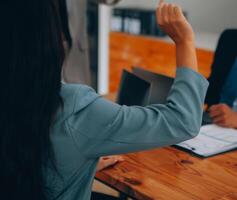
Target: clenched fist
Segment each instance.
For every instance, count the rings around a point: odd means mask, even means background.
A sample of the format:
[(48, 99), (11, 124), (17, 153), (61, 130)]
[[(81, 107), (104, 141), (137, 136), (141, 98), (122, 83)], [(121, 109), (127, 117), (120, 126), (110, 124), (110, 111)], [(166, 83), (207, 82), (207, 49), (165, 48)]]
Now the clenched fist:
[(191, 26), (188, 22), (183, 14), (181, 7), (177, 5), (173, 4), (165, 3), (164, 0), (160, 0), (159, 6), (157, 10), (157, 18), (159, 26), (167, 33), (176, 44), (184, 43), (189, 42), (193, 42), (194, 40), (194, 34), (193, 30)]
[(182, 9), (178, 6), (174, 4), (169, 4), (164, 2), (164, 0), (160, 0), (159, 6), (157, 10), (157, 18), (159, 26), (168, 34), (175, 43), (176, 45), (176, 59), (177, 67), (184, 67), (189, 68), (195, 71), (198, 71), (198, 67), (197, 58), (195, 47), (195, 38), (193, 30), (191, 26), (188, 22), (183, 14)]

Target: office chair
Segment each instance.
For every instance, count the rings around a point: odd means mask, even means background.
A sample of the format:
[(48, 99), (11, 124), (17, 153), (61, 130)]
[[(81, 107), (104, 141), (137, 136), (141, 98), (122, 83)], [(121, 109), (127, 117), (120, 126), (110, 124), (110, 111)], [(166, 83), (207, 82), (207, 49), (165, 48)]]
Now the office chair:
[(215, 53), (214, 60), (212, 66), (212, 72), (208, 80), (209, 80), (210, 86), (209, 86), (205, 102), (208, 106), (211, 106), (220, 102), (220, 99), (221, 91), (224, 85), (230, 71), (237, 57), (237, 29), (228, 29), (223, 32), (220, 37), (217, 48)]

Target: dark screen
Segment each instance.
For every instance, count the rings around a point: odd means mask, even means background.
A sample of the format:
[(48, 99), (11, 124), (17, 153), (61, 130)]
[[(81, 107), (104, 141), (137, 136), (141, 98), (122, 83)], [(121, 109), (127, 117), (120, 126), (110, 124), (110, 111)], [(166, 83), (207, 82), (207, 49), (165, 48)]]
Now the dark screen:
[(174, 79), (169, 77), (151, 72), (137, 67), (133, 67), (133, 73), (139, 77), (151, 83), (151, 91), (149, 97), (149, 104), (157, 104), (157, 103), (161, 104), (165, 104), (166, 102), (167, 97), (172, 86), (174, 82)]
[(150, 83), (129, 72), (125, 70), (124, 69), (122, 76), (120, 85), (120, 89), (118, 94), (117, 103), (121, 105), (133, 106), (135, 105), (142, 106), (146, 106), (148, 103), (148, 96), (150, 89)]

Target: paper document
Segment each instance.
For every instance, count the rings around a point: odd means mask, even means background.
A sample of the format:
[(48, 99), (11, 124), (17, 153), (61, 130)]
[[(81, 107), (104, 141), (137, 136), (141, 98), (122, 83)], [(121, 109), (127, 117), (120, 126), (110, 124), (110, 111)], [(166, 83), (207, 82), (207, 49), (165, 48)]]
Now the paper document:
[(201, 128), (200, 133), (196, 138), (186, 141), (177, 145), (179, 147), (189, 150), (198, 155), (203, 157), (207, 157), (226, 152), (237, 148), (237, 130), (233, 129), (224, 128), (214, 125), (206, 125)]

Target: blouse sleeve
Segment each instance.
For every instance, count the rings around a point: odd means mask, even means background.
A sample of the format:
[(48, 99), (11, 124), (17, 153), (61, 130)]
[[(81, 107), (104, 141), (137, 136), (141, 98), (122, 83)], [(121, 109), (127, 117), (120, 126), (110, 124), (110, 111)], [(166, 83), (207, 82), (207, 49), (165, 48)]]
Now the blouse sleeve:
[(118, 105), (102, 98), (98, 98), (92, 103), (82, 110), (77, 112), (67, 120), (67, 124), (68, 128), (80, 151), (89, 157), (98, 157), (108, 155), (120, 154), (172, 145), (195, 137), (199, 132), (201, 125), (204, 99), (207, 91), (208, 83), (201, 75), (187, 68), (178, 68), (176, 78), (170, 92), (165, 105), (156, 104), (145, 107), (134, 106), (130, 107)]

